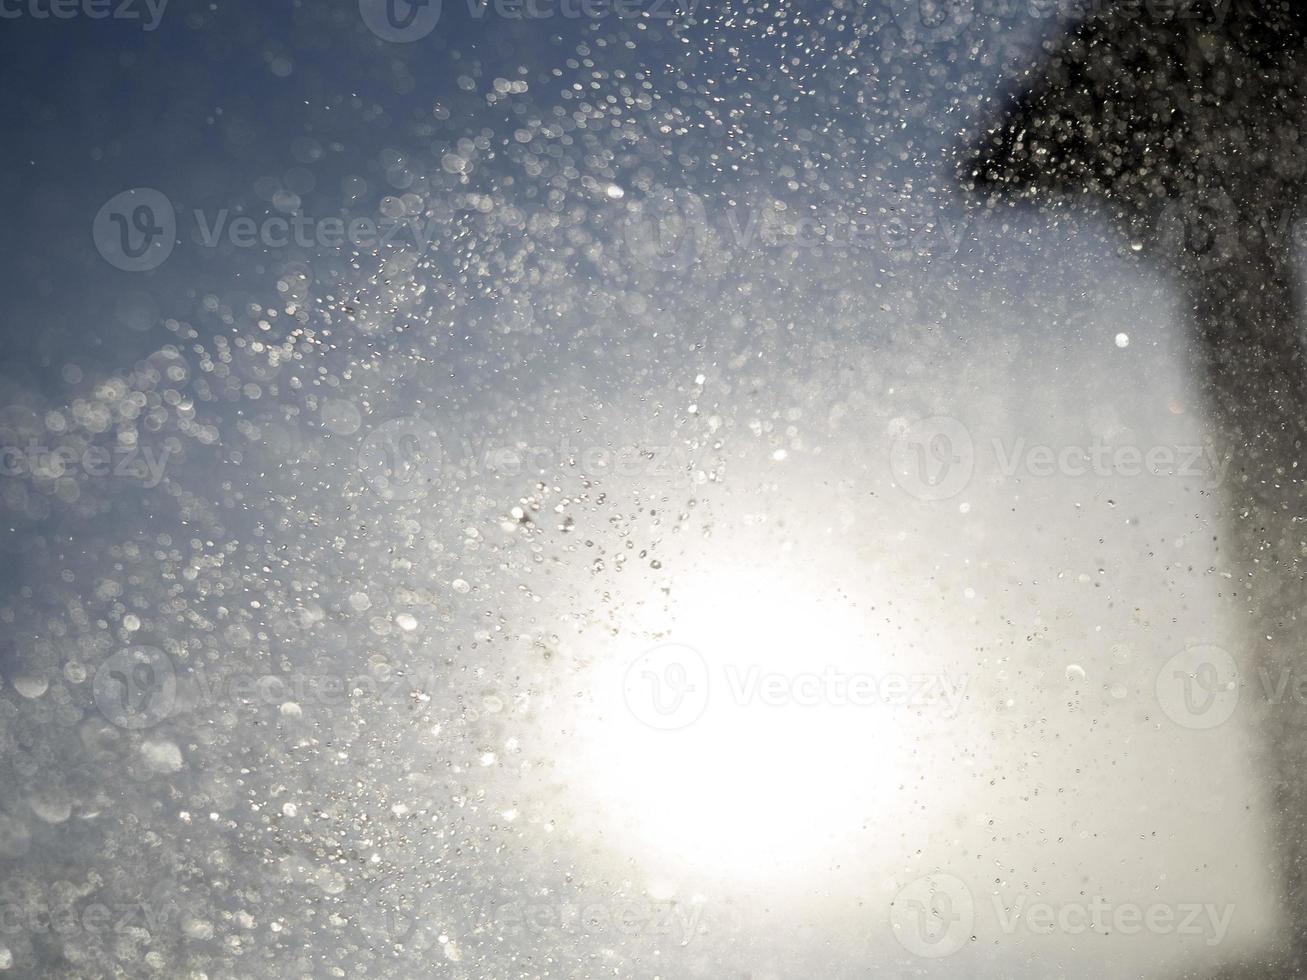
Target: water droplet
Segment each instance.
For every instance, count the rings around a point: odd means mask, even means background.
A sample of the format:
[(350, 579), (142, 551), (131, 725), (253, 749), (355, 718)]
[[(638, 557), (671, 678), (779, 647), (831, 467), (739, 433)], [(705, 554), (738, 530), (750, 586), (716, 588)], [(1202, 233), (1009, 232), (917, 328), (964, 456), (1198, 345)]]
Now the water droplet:
[(214, 934), (214, 927), (209, 921), (192, 917), (185, 920), (183, 924), (183, 932), (190, 938), (201, 940), (207, 940), (212, 938)]
[(140, 750), (142, 756), (147, 766), (152, 770), (159, 773), (170, 773), (179, 771), (183, 765), (183, 760), (179, 747), (174, 743), (166, 739), (150, 739), (142, 743)]
[(322, 403), (320, 411), (323, 424), (328, 430), (337, 435), (350, 435), (358, 431), (362, 423), (361, 413), (355, 404), (345, 399), (327, 399)]
[(12, 679), (13, 685), (20, 695), (28, 699), (36, 699), (45, 694), (48, 688), (48, 682), (45, 677), (34, 674), (20, 674)]

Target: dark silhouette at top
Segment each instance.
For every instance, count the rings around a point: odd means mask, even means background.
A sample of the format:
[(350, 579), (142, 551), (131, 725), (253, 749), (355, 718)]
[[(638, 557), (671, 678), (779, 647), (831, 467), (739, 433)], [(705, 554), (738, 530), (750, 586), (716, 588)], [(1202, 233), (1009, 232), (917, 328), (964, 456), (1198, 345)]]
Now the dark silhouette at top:
[[(1307, 665), (1307, 499), (1302, 482), (1307, 466), (1307, 351), (1301, 338), (1299, 301), (1291, 265), (1293, 224), (1298, 217), (1307, 163), (1307, 1), (1175, 0), (1171, 2), (1109, 2), (1074, 28), (1024, 83), (1021, 93), (964, 158), (959, 179), (995, 207), (1001, 203), (1074, 201), (1103, 212), (1174, 272), (1181, 287), (1189, 350), (1217, 439), (1231, 460), (1222, 571), (1228, 571), (1245, 620), (1247, 647), (1237, 653), (1246, 701), (1264, 694), (1260, 677), (1302, 673)], [(1275, 822), (1274, 841), (1284, 900), (1286, 935), (1266, 961), (1235, 967), (1233, 977), (1307, 976), (1307, 707), (1284, 698), (1261, 704), (1257, 713)]]

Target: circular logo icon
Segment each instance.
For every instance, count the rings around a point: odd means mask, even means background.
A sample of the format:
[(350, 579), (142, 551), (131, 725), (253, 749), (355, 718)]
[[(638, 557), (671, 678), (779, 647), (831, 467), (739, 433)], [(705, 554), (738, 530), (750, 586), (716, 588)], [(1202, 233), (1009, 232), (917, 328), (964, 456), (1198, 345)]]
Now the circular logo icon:
[(175, 881), (164, 881), (153, 887), (140, 904), (139, 911), (151, 931), (168, 926), (183, 928), (183, 923), (206, 919), (205, 905), (201, 896), (194, 894)]
[(98, 708), (109, 722), (126, 729), (139, 730), (156, 725), (171, 715), (176, 706), (177, 686), (173, 662), (163, 651), (153, 647), (137, 646), (119, 651), (106, 660), (97, 670), (93, 683), (93, 695)]
[(623, 695), (627, 707), (638, 720), (652, 728), (663, 730), (674, 730), (684, 728), (698, 720), (706, 709), (709, 697), (709, 676), (707, 664), (699, 651), (683, 644), (667, 644), (644, 652), (627, 667), (623, 683)]
[(1168, 200), (1158, 220), (1158, 235), (1164, 254), (1172, 257), (1182, 265), (1200, 271), (1211, 271), (1238, 260), (1242, 251), (1241, 232), (1247, 225), (1246, 220), (1241, 220), (1230, 197), (1224, 191), (1214, 191), (1201, 196), (1190, 194)]
[(955, 39), (974, 19), (976, 0), (886, 0), (892, 18), (907, 40), (932, 44)]
[(1214, 728), (1228, 721), (1236, 710), (1240, 696), (1240, 680), (1238, 667), (1233, 657), (1223, 648), (1212, 645), (1193, 646), (1164, 663), (1156, 678), (1156, 692), (1159, 704), (1167, 716), (1182, 727), (1200, 730)]
[(675, 272), (688, 270), (703, 248), (707, 233), (706, 209), (699, 195), (684, 189), (661, 188), (651, 193), (637, 210), (629, 212), (623, 222), (623, 239), (634, 262), (650, 270), (661, 272)]
[(386, 41), (396, 43), (411, 43), (426, 37), (434, 30), (440, 18), (442, 10), (442, 0), (359, 0), (360, 15), (366, 26), (378, 37)]
[(103, 258), (116, 268), (130, 272), (142, 272), (157, 268), (171, 255), (176, 243), (177, 219), (172, 203), (158, 190), (142, 187), (121, 192), (110, 199), (101, 207), (93, 222), (93, 238), (97, 249)]
[(619, 17), (626, 19), (644, 18), (670, 21), (677, 20), (686, 21), (696, 13), (699, 0), (672, 0), (668, 2), (655, 0), (651, 4), (628, 7), (622, 4), (615, 4), (613, 8)]
[(386, 500), (414, 500), (423, 497), (435, 487), (440, 476), (443, 460), (443, 449), (439, 435), (430, 423), (414, 418), (402, 418), (389, 421), (373, 429), (363, 441), (358, 453), (358, 464), (368, 485)]
[(950, 498), (965, 490), (974, 472), (975, 457), (973, 440), (967, 428), (958, 420), (950, 417), (936, 416), (910, 424), (895, 438), (890, 451), (890, 465), (893, 478), (900, 488), (912, 496), (925, 501), (937, 501)]
[(939, 958), (948, 956), (960, 950), (972, 936), (975, 918), (974, 902), (969, 887), (960, 879), (947, 873), (933, 873), (917, 879), (900, 890), (892, 901), (890, 911), (890, 925), (899, 943), (912, 954), (925, 958)]
[(535, 312), (528, 299), (522, 295), (506, 295), (498, 302), (495, 313), (495, 320), (501, 333), (529, 333), (535, 324)]
[(898, 192), (888, 201), (885, 208), (885, 216), (876, 227), (876, 241), (881, 253), (888, 258), (912, 261), (930, 257), (938, 227), (935, 217), (928, 212), (927, 207), (918, 195)]
[(361, 931), (373, 941), (394, 944), (402, 943), (411, 936), (418, 927), (422, 903), (416, 889), (403, 875), (393, 874), (371, 883), (362, 890), (361, 901), (355, 920)]

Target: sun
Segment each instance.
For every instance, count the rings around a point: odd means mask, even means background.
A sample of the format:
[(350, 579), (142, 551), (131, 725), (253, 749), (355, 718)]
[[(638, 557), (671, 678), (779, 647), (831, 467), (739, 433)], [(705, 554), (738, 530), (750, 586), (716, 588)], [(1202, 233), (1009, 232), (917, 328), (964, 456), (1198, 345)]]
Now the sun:
[(814, 589), (775, 569), (727, 564), (681, 584), (680, 598), (648, 614), (597, 656), (587, 685), (590, 696), (576, 730), (593, 804), (628, 847), (658, 867), (712, 876), (777, 879), (838, 858), (852, 840), (885, 816), (899, 786), (904, 732), (893, 700), (906, 701), (905, 680), (877, 642), (867, 611), (837, 588)]

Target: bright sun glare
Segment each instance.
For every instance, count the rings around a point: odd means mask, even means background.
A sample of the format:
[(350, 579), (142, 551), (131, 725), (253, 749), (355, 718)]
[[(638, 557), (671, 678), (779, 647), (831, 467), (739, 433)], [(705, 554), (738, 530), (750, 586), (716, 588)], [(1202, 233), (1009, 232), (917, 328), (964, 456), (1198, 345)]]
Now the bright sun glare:
[(902, 717), (885, 699), (905, 697), (890, 679), (899, 668), (878, 648), (869, 614), (835, 587), (816, 592), (756, 568), (728, 567), (684, 586), (656, 618), (614, 640), (635, 647), (596, 658), (590, 707), (578, 729), (597, 806), (635, 849), (660, 865), (711, 876), (772, 878), (838, 858), (858, 833), (866, 832), (895, 796), (900, 783)]

